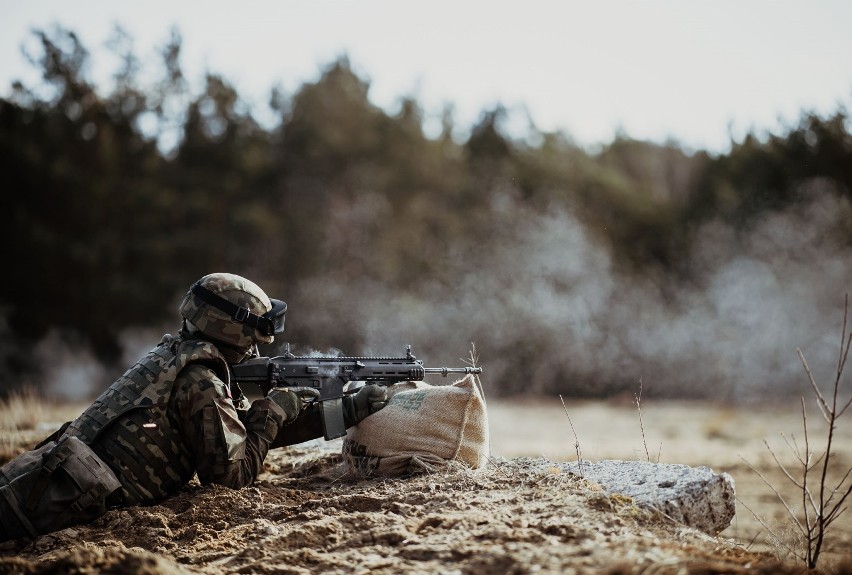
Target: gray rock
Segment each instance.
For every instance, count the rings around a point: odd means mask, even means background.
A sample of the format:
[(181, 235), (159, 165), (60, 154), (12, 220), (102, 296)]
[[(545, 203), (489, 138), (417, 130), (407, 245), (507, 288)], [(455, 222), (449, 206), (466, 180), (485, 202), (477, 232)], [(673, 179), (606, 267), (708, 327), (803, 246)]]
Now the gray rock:
[(656, 463), (644, 461), (630, 461), (608, 460), (593, 463), (586, 461), (557, 464), (564, 470), (581, 476), (587, 480), (600, 485), (607, 493), (624, 495), (632, 498), (638, 506), (656, 510), (673, 520), (714, 536), (729, 526), (735, 514), (735, 489), (733, 477), (726, 473), (718, 474), (708, 467), (692, 467), (680, 464)]

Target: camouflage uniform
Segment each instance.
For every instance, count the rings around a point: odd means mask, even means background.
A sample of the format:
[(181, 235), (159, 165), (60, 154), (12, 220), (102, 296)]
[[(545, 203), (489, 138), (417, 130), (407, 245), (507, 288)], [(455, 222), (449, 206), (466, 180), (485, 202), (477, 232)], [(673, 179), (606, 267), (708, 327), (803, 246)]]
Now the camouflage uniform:
[(159, 345), (121, 377), (79, 417), (70, 425), (64, 434), (79, 436), (114, 471), (122, 485), (120, 492), (122, 502), (128, 504), (150, 504), (176, 491), (197, 472), (202, 483), (217, 483), (236, 488), (250, 484), (262, 469), (262, 464), (270, 445), (287, 417), (281, 407), (266, 398), (257, 400), (246, 410), (239, 412), (232, 397), (227, 362), (210, 342), (166, 336)]
[[(151, 504), (175, 492), (196, 473), (203, 484), (215, 483), (235, 488), (251, 484), (261, 471), (268, 449), (322, 436), (321, 416), (315, 405), (305, 410), (266, 397), (249, 403), (237, 386), (231, 387), (228, 364), (242, 360), (256, 341), (272, 341), (272, 336), (238, 326), (226, 316), (197, 310), (205, 307), (189, 292), (180, 309), (187, 322), (179, 337), (167, 336), (105, 391), (88, 409), (41, 445), (0, 468), (0, 541), (45, 533), (98, 516), (114, 505)], [(219, 276), (226, 276), (220, 287), (232, 286), (238, 279), (240, 289), (266, 295), (247, 280), (228, 274), (219, 274), (205, 285), (216, 290)], [(239, 290), (227, 296), (259, 314), (272, 308), (271, 300), (252, 301)], [(208, 340), (209, 332), (219, 336), (215, 343)], [(278, 432), (286, 423), (291, 424), (283, 434)]]

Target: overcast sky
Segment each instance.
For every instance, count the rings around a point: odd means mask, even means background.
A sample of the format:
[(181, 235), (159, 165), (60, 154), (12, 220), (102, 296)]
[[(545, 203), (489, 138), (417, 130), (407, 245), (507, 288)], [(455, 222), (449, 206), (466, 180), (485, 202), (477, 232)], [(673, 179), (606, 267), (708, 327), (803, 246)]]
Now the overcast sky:
[(663, 1), (625, 0), (563, 1), (431, 0), (427, 2), (330, 0), (203, 2), (148, 0), (0, 0), (0, 94), (6, 96), (14, 78), (33, 82), (33, 70), (20, 53), (33, 28), (46, 28), (56, 23), (76, 31), (93, 56), (93, 79), (107, 89), (109, 61), (103, 46), (117, 23), (133, 35), (138, 56), (151, 60), (176, 25), (184, 39), (184, 68), (190, 78), (198, 81), (207, 69), (224, 75), (262, 112), (272, 86), (279, 84), (291, 92), (317, 77), (322, 66), (347, 53), (357, 73), (370, 81), (371, 101), (393, 112), (402, 96), (414, 95), (425, 108), (430, 128), (435, 125), (445, 102), (454, 103), (456, 123), (464, 127), (476, 121), (482, 110), (499, 102), (512, 110), (516, 125), (525, 130), (527, 114), (541, 130), (563, 130), (584, 145), (607, 142), (619, 128), (633, 137), (661, 141), (671, 137), (692, 148), (725, 151), (731, 134), (739, 138), (749, 127), (760, 131), (795, 122), (803, 108), (829, 114), (841, 106), (852, 107), (852, 1), (765, 0)]

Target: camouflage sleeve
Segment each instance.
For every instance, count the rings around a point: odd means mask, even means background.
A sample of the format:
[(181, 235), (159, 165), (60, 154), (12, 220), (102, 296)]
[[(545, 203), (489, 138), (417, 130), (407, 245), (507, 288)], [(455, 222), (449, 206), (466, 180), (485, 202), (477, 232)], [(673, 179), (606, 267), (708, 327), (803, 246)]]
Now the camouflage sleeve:
[(204, 484), (215, 483), (234, 488), (238, 488), (251, 484), (260, 472), (270, 444), (274, 439), (284, 419), (283, 411), (270, 400), (256, 400), (247, 411), (238, 412), (229, 389), (212, 370), (202, 365), (191, 365), (180, 374), (175, 383), (176, 388), (174, 402), (187, 444), (195, 457), (195, 466), (200, 481)]
[(269, 448), (276, 448), (288, 446), (319, 438), (324, 436), (322, 413), (319, 403), (315, 403), (305, 408), (295, 420), (279, 429), (278, 433), (271, 444)]

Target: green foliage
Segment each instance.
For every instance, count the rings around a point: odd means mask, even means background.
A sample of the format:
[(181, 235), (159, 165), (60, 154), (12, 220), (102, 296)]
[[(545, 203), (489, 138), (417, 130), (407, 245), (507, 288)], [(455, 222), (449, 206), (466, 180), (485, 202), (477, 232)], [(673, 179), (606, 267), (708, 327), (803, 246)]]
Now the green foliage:
[[(845, 112), (825, 119), (808, 114), (788, 134), (746, 138), (721, 157), (620, 137), (597, 152), (587, 151), (560, 133), (531, 133), (527, 139), (514, 140), (501, 128), (507, 112), (499, 107), (485, 111), (465, 142), (454, 142), (451, 108), (444, 115), (444, 134), (432, 140), (423, 133), (423, 113), (416, 99), (404, 98), (397, 114), (390, 114), (369, 102), (369, 83), (357, 75), (344, 57), (328, 65), (317, 82), (305, 84), (289, 97), (275, 91), (271, 99), (282, 117), (274, 130), (260, 127), (232, 84), (211, 71), (200, 94), (190, 94), (180, 65), (181, 39), (175, 31), (162, 50), (159, 81), (143, 86), (130, 38), (118, 29), (110, 44), (120, 63), (111, 93), (98, 93), (86, 77), (89, 55), (72, 31), (36, 32), (41, 51), (30, 58), (44, 75), (41, 86), (16, 85), (10, 98), (0, 100), (0, 170), (10, 205), (2, 239), (8, 250), (0, 303), (7, 316), (0, 338), (12, 345), (35, 342), (54, 328), (91, 343), (102, 360), (115, 363), (122, 351), (118, 334), (128, 326), (177, 325), (177, 304), (187, 285), (205, 273), (222, 270), (246, 275), (291, 304), (290, 338), (318, 348), (337, 347), (354, 353), (375, 342), (375, 327), (345, 319), (364, 300), (405, 302), (405, 313), (428, 323), (431, 309), (452, 300), (461, 282), (492, 284), (497, 294), (481, 301), (499, 310), (511, 306), (518, 278), (498, 273), (508, 253), (551, 214), (570, 213), (610, 254), (618, 270), (652, 270), (663, 277), (685, 274), (691, 232), (699, 223), (722, 217), (743, 227), (760, 214), (799, 202), (814, 181), (826, 182), (837, 195), (852, 195), (852, 141)], [(520, 349), (530, 364), (539, 359), (548, 336), (528, 337), (522, 325), (514, 336), (480, 346), (484, 356)], [(541, 281), (556, 294), (571, 292), (572, 283), (543, 273)], [(17, 356), (4, 358), (9, 382), (31, 364)], [(462, 336), (489, 338), (489, 323), (480, 321)], [(157, 145), (167, 134), (177, 135), (175, 147), (164, 150)], [(524, 383), (501, 381), (495, 384), (507, 392)], [(556, 376), (543, 371), (544, 387), (556, 384)]]
[(739, 225), (747, 225), (756, 217), (768, 211), (803, 202), (814, 189), (810, 184), (817, 180), (827, 183), (840, 195), (852, 198), (852, 136), (849, 131), (847, 114), (842, 110), (825, 119), (813, 114), (804, 114), (798, 125), (782, 136), (770, 135), (762, 140), (754, 135), (748, 135), (742, 143), (735, 143), (731, 152), (712, 161), (697, 184), (695, 196), (689, 211), (690, 217), (697, 218), (719, 215)]

